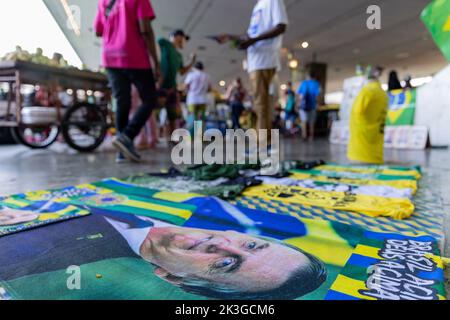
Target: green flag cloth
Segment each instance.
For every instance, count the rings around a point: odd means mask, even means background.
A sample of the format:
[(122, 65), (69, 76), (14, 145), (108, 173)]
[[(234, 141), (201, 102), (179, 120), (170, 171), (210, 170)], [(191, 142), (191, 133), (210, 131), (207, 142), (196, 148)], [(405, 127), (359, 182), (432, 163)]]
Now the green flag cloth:
[(401, 89), (399, 90), (395, 90), (388, 92), (389, 98), (389, 109), (388, 111), (386, 125), (391, 126), (410, 125), (414, 125), (414, 120), (416, 105), (416, 89), (409, 90), (405, 90)]
[(425, 8), (421, 15), (422, 20), (430, 31), (434, 40), (437, 44), (449, 62), (450, 60), (450, 0), (434, 0)]

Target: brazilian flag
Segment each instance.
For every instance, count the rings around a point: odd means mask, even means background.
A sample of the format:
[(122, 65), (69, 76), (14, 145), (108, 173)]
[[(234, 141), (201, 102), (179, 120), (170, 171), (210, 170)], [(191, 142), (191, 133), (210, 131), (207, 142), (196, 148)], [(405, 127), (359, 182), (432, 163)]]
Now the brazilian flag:
[(422, 20), (430, 31), (435, 41), (449, 62), (450, 60), (450, 0), (434, 0), (425, 8), (421, 15)]
[(389, 126), (412, 125), (414, 124), (414, 120), (416, 104), (416, 89), (409, 90), (405, 90), (401, 89), (399, 90), (394, 90), (389, 92), (389, 108), (387, 116), (387, 120), (386, 124)]

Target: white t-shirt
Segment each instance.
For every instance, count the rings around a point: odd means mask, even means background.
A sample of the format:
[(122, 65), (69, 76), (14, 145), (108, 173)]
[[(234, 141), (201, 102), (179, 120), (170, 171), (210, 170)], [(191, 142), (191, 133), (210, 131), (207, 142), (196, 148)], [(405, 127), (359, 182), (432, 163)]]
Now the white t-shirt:
[(317, 183), (312, 180), (301, 180), (293, 179), (288, 177), (284, 178), (277, 178), (258, 176), (257, 179), (263, 181), (264, 184), (271, 185), (278, 185), (307, 188), (324, 191), (349, 192), (356, 194), (372, 196), (376, 196), (390, 198), (405, 198), (412, 199), (413, 195), (413, 191), (410, 188), (400, 189), (388, 186), (358, 186), (343, 184), (323, 184)]
[(207, 104), (208, 100), (207, 96), (211, 82), (208, 74), (199, 70), (195, 69), (190, 72), (187, 76), (185, 80), (185, 84), (189, 86), (187, 97), (187, 104), (192, 105)]
[[(248, 36), (252, 38), (256, 37), (274, 28), (280, 24), (288, 24), (288, 19), (286, 10), (284, 0), (259, 0), (254, 9), (248, 31)], [(247, 67), (249, 73), (257, 70), (263, 70), (276, 68), (279, 70), (281, 69), (280, 54), (280, 50), (282, 46), (283, 36), (279, 36), (272, 39), (260, 41), (247, 49)]]

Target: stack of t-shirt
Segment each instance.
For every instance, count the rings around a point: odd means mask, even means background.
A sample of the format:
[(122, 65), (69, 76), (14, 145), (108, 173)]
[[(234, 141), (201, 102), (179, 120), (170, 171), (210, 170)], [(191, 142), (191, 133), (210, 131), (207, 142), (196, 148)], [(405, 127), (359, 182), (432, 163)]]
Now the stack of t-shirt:
[(387, 216), (396, 219), (404, 219), (410, 217), (414, 210), (414, 206), (411, 199), (417, 188), (417, 181), (421, 176), (420, 167), (374, 166), (352, 166), (330, 165), (319, 165), (310, 170), (292, 169), (290, 177), (280, 178), (264, 177), (258, 176), (257, 179), (263, 181), (262, 185), (246, 189), (243, 196), (256, 197), (268, 200), (275, 200), (330, 209), (356, 212), (374, 217)]
[(242, 195), (249, 197), (256, 197), (270, 201), (275, 200), (284, 202), (329, 209), (355, 212), (374, 217), (386, 216), (396, 219), (404, 219), (409, 217), (413, 214), (415, 207), (411, 200), (417, 189), (417, 180), (421, 177), (420, 168), (414, 167), (380, 166), (347, 166), (326, 164), (321, 160), (309, 162), (295, 161), (284, 161), (279, 172), (271, 176), (261, 176), (261, 165), (200, 165), (189, 168), (183, 172), (172, 168), (167, 174), (151, 174), (122, 179), (124, 182), (150, 189), (174, 192), (186, 192), (218, 197), (229, 200)]

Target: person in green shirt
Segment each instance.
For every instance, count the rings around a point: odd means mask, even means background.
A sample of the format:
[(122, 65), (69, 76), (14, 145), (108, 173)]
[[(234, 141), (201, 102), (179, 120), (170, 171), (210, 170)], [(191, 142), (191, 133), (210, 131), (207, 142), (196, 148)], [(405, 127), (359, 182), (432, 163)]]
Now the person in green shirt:
[(183, 30), (176, 30), (171, 33), (169, 40), (161, 37), (158, 41), (161, 52), (161, 66), (162, 76), (159, 83), (161, 89), (165, 90), (167, 93), (167, 102), (166, 106), (169, 123), (169, 137), (176, 128), (175, 124), (177, 117), (177, 107), (178, 103), (177, 90), (177, 75), (179, 74), (183, 76), (192, 68), (196, 61), (196, 54), (191, 55), (190, 63), (188, 65), (184, 66), (182, 55), (179, 50), (183, 50), (187, 41), (191, 38), (185, 34)]

